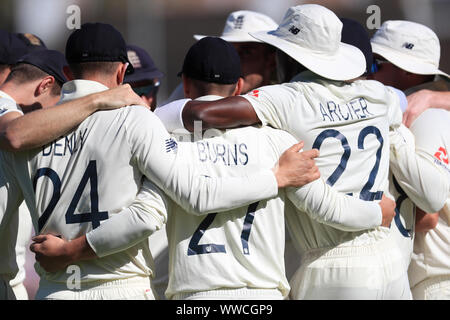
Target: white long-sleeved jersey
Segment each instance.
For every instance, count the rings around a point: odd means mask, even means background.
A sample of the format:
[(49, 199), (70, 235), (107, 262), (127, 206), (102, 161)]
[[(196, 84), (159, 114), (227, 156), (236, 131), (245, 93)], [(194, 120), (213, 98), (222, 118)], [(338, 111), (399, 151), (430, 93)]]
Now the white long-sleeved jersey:
[[(137, 106), (93, 114), (68, 134), (38, 150), (27, 153), (29, 176), (34, 185), (38, 219), (37, 226), (39, 233), (51, 233), (58, 234), (69, 240), (84, 234), (97, 227), (104, 221), (132, 203), (141, 185), (144, 175), (168, 193), (171, 197), (195, 212), (205, 212), (239, 206), (276, 195), (278, 191), (275, 177), (269, 169), (250, 175), (244, 174), (238, 178), (215, 179), (199, 175), (190, 163), (177, 156), (177, 143), (171, 138), (158, 118), (145, 108)], [(110, 280), (139, 275), (146, 276), (151, 274), (151, 256), (145, 240), (122, 252), (95, 260), (79, 262), (81, 282), (103, 279)], [(108, 89), (99, 83), (85, 80), (77, 80), (64, 84), (62, 101), (68, 101), (92, 93)], [(65, 282), (70, 275), (64, 272), (48, 273), (38, 267), (41, 276), (50, 281)], [(246, 190), (246, 185), (251, 186), (250, 190)]]
[[(19, 184), (13, 179), (9, 179), (10, 172), (8, 168), (3, 167), (3, 155), (1, 155), (0, 162), (0, 257), (0, 275), (8, 279), (12, 279), (11, 285), (15, 285), (22, 282), (25, 278), (25, 271), (24, 267), (26, 246), (29, 240), (31, 233), (31, 226), (30, 215), (23, 205), (21, 213), (18, 210), (19, 206), (23, 201), (23, 193)], [(17, 104), (12, 97), (0, 90), (0, 117), (12, 112), (23, 115), (22, 109)], [(21, 164), (25, 167), (18, 171), (20, 176), (27, 172), (26, 163), (25, 161), (12, 164), (19, 167)], [(31, 181), (28, 185), (29, 193), (31, 190)], [(0, 150), (0, 155), (4, 152)]]
[[(171, 243), (170, 256), (170, 284), (167, 293), (168, 297), (186, 292), (202, 292), (220, 288), (233, 288), (248, 287), (261, 289), (278, 288), (283, 295), (287, 294), (286, 280), (283, 269), (284, 235), (284, 222), (283, 213), (285, 193), (280, 191), (279, 198), (259, 202), (257, 206), (247, 206), (226, 212), (201, 217), (193, 216), (169, 200), (170, 213), (167, 231)], [(216, 131), (217, 137), (198, 141), (194, 145), (187, 143), (179, 143), (179, 153), (185, 157), (194, 159), (204, 174), (215, 176), (230, 174), (226, 167), (233, 167), (232, 175), (239, 175), (243, 168), (247, 166), (265, 167), (270, 168), (284, 150), (294, 144), (296, 140), (286, 132), (267, 127), (263, 128), (249, 128), (229, 130), (225, 133)], [(376, 227), (381, 223), (380, 207), (373, 202), (369, 203), (336, 192), (321, 179), (298, 189), (287, 190), (288, 198), (315, 220), (348, 230), (357, 230)], [(145, 230), (151, 234), (151, 225), (145, 225), (146, 217), (151, 214), (151, 207), (158, 211), (158, 206), (151, 202), (145, 206), (145, 188), (142, 188), (137, 200), (130, 207), (128, 212), (110, 219), (87, 235), (91, 246), (100, 248), (106, 252), (121, 250), (140, 237), (145, 236)], [(209, 222), (216, 227), (205, 231), (203, 238), (208, 239), (220, 238), (224, 244), (219, 246), (226, 252), (213, 252), (217, 246), (200, 244), (199, 235)], [(242, 249), (238, 247), (239, 240), (247, 234), (244, 229), (249, 231), (247, 242), (242, 242)], [(113, 240), (108, 233), (106, 227), (118, 230)], [(206, 96), (201, 100), (216, 100), (217, 96)], [(120, 225), (134, 225), (134, 228), (121, 228)], [(203, 264), (203, 268), (198, 268), (199, 259)], [(187, 243), (187, 238), (194, 239)]]
[[(352, 229), (371, 228), (379, 225), (381, 216), (378, 205), (373, 203), (368, 206), (361, 201), (335, 192), (321, 179), (300, 188), (281, 191), (277, 197), (225, 212), (209, 214), (205, 217), (193, 216), (172, 202), (169, 208), (167, 231), (169, 243), (169, 282), (166, 295), (169, 299), (177, 294), (205, 292), (216, 289), (231, 288), (278, 289), (284, 297), (289, 290), (284, 268), (285, 223), (283, 212), (285, 211), (284, 202), (291, 201), (308, 213), (313, 219), (346, 228)], [(197, 141), (195, 145), (180, 143), (180, 152), (186, 157), (196, 158), (200, 169), (204, 174), (222, 176), (226, 167), (234, 167), (232, 174), (239, 175), (242, 168), (248, 165), (265, 168), (272, 167), (283, 151), (294, 144), (296, 140), (287, 132), (266, 127), (260, 128), (248, 127), (246, 128), (229, 130), (217, 137)], [(350, 217), (348, 212), (356, 209), (367, 214), (364, 218)], [(295, 210), (292, 214), (306, 214)]]
[[(396, 214), (392, 228), (394, 236), (400, 248), (403, 258), (405, 270), (407, 270), (410, 263), (412, 254), (415, 234), (415, 214), (416, 206), (427, 212), (435, 212), (440, 210), (444, 205), (448, 197), (449, 181), (443, 169), (436, 165), (432, 155), (426, 152), (418, 145), (416, 149), (416, 140), (412, 132), (402, 125), (390, 131), (390, 156), (389, 191), (394, 197), (396, 201)], [(434, 128), (428, 128), (428, 130), (434, 130)], [(423, 141), (422, 137), (419, 141)]]
[[(408, 272), (411, 288), (412, 288), (424, 280), (435, 277), (450, 275), (450, 190), (447, 189), (447, 198), (444, 206), (439, 213), (439, 219), (436, 227), (428, 232), (419, 232), (415, 234), (414, 246), (414, 250)], [(450, 114), (447, 110), (429, 109), (424, 112), (414, 121), (410, 128), (416, 139), (416, 147), (419, 152), (426, 154), (432, 157), (436, 165), (442, 168), (442, 178), (450, 182), (450, 169), (449, 160), (450, 140)], [(445, 192), (446, 190), (437, 190), (438, 184), (435, 190), (436, 193)]]
[[(401, 114), (398, 95), (391, 89), (376, 81), (359, 80), (349, 83), (325, 80), (309, 72), (303, 72), (290, 83), (260, 88), (244, 96), (252, 105), (262, 123), (290, 132), (298, 139), (305, 140), (305, 149), (316, 148), (320, 149), (320, 155), (316, 162), (323, 177), (327, 178), (327, 183), (343, 193), (350, 193), (363, 200), (374, 201), (381, 199), (383, 191), (387, 190), (389, 161), (389, 126), (396, 127), (401, 124)], [(379, 233), (377, 229), (369, 231), (347, 232), (316, 222), (303, 215), (287, 216), (288, 226), (296, 246), (303, 251), (315, 248), (332, 247), (340, 244), (349, 245), (387, 236), (385, 231)]]

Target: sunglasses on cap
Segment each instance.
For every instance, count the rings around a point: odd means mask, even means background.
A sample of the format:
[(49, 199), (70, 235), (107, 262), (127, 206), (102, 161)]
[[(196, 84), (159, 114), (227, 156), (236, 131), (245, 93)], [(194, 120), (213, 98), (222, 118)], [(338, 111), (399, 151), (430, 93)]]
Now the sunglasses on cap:
[(156, 95), (158, 91), (160, 84), (160, 82), (158, 81), (153, 84), (147, 86), (143, 86), (135, 87), (132, 88), (135, 93), (140, 96), (144, 96), (148, 97), (152, 95)]

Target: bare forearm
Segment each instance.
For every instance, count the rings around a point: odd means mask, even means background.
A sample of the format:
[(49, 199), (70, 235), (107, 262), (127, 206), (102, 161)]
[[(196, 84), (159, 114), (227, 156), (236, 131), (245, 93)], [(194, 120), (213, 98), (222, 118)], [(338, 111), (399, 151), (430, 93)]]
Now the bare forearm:
[(91, 95), (56, 106), (38, 110), (28, 113), (23, 116), (11, 121), (5, 131), (5, 137), (10, 143), (12, 151), (19, 151), (39, 147), (44, 145), (60, 137), (68, 132), (97, 110), (97, 102), (96, 95)]
[(436, 92), (432, 91), (431, 94), (430, 103), (430, 107), (435, 108), (440, 108), (445, 109), (450, 112), (450, 91), (444, 92)]
[(438, 222), (439, 217), (439, 213), (427, 213), (417, 207), (416, 210), (416, 214), (415, 231), (418, 232), (426, 232), (435, 228)]
[(82, 236), (71, 241), (66, 243), (65, 249), (66, 251), (66, 255), (68, 260), (68, 264), (77, 262), (77, 261), (94, 259), (99, 258), (88, 243), (85, 235)]
[(189, 131), (194, 131), (194, 121), (201, 121), (201, 129), (204, 130), (212, 128), (225, 129), (255, 124), (260, 122), (251, 104), (245, 99), (241, 97), (229, 97), (227, 98), (209, 102), (201, 101), (191, 101), (186, 104), (183, 110), (182, 115), (184, 126)]

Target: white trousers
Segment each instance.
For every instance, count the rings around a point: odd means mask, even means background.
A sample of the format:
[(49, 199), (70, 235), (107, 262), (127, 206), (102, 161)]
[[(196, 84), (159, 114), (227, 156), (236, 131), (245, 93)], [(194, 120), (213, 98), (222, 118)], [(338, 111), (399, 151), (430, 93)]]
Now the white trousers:
[(445, 276), (433, 277), (422, 281), (412, 288), (412, 294), (414, 300), (450, 300), (450, 275)]
[(16, 298), (16, 300), (29, 300), (28, 293), (22, 281), (21, 283), (20, 283), (13, 286), (12, 285), (12, 289)]
[(94, 281), (81, 284), (81, 289), (68, 289), (66, 285), (67, 284), (51, 282), (41, 278), (35, 299), (38, 300), (155, 300), (154, 293), (150, 282), (150, 278), (146, 277), (134, 277), (132, 278), (108, 281)]
[(229, 289), (223, 288), (214, 290), (197, 292), (193, 292), (176, 294), (172, 297), (172, 300), (283, 300), (284, 298), (281, 293), (278, 289), (257, 289), (249, 288)]
[(315, 300), (326, 300), (330, 299), (337, 300), (379, 300), (383, 299), (394, 300), (412, 300), (407, 274), (403, 266), (402, 257), (398, 248), (390, 236), (386, 239), (375, 241), (369, 244), (357, 246), (344, 246), (325, 249), (317, 249), (306, 252), (302, 257), (301, 265), (292, 278), (290, 282), (291, 287), (290, 298), (294, 300), (308, 299)]

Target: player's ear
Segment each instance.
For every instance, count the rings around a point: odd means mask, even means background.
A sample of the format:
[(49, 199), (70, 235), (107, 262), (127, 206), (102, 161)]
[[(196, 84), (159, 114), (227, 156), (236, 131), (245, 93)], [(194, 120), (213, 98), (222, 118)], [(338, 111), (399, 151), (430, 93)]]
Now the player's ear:
[(64, 66), (63, 68), (63, 72), (66, 78), (70, 81), (74, 80), (75, 78), (72, 72), (72, 71), (69, 66)]
[(243, 87), (244, 83), (244, 79), (241, 77), (240, 76), (236, 85), (236, 87), (234, 91), (233, 96), (236, 96), (241, 94), (242, 92)]
[(35, 93), (35, 95), (36, 97), (41, 95), (47, 93), (51, 92), (52, 89), (54, 84), (55, 84), (55, 78), (52, 76), (45, 76), (47, 77), (43, 78), (36, 88)]
[(116, 77), (117, 85), (121, 85), (123, 83), (127, 68), (128, 68), (128, 63), (120, 63), (119, 65), (116, 73)]
[(190, 93), (190, 82), (188, 78), (183, 74), (182, 75), (182, 79), (183, 87), (184, 97), (187, 98), (189, 97)]

